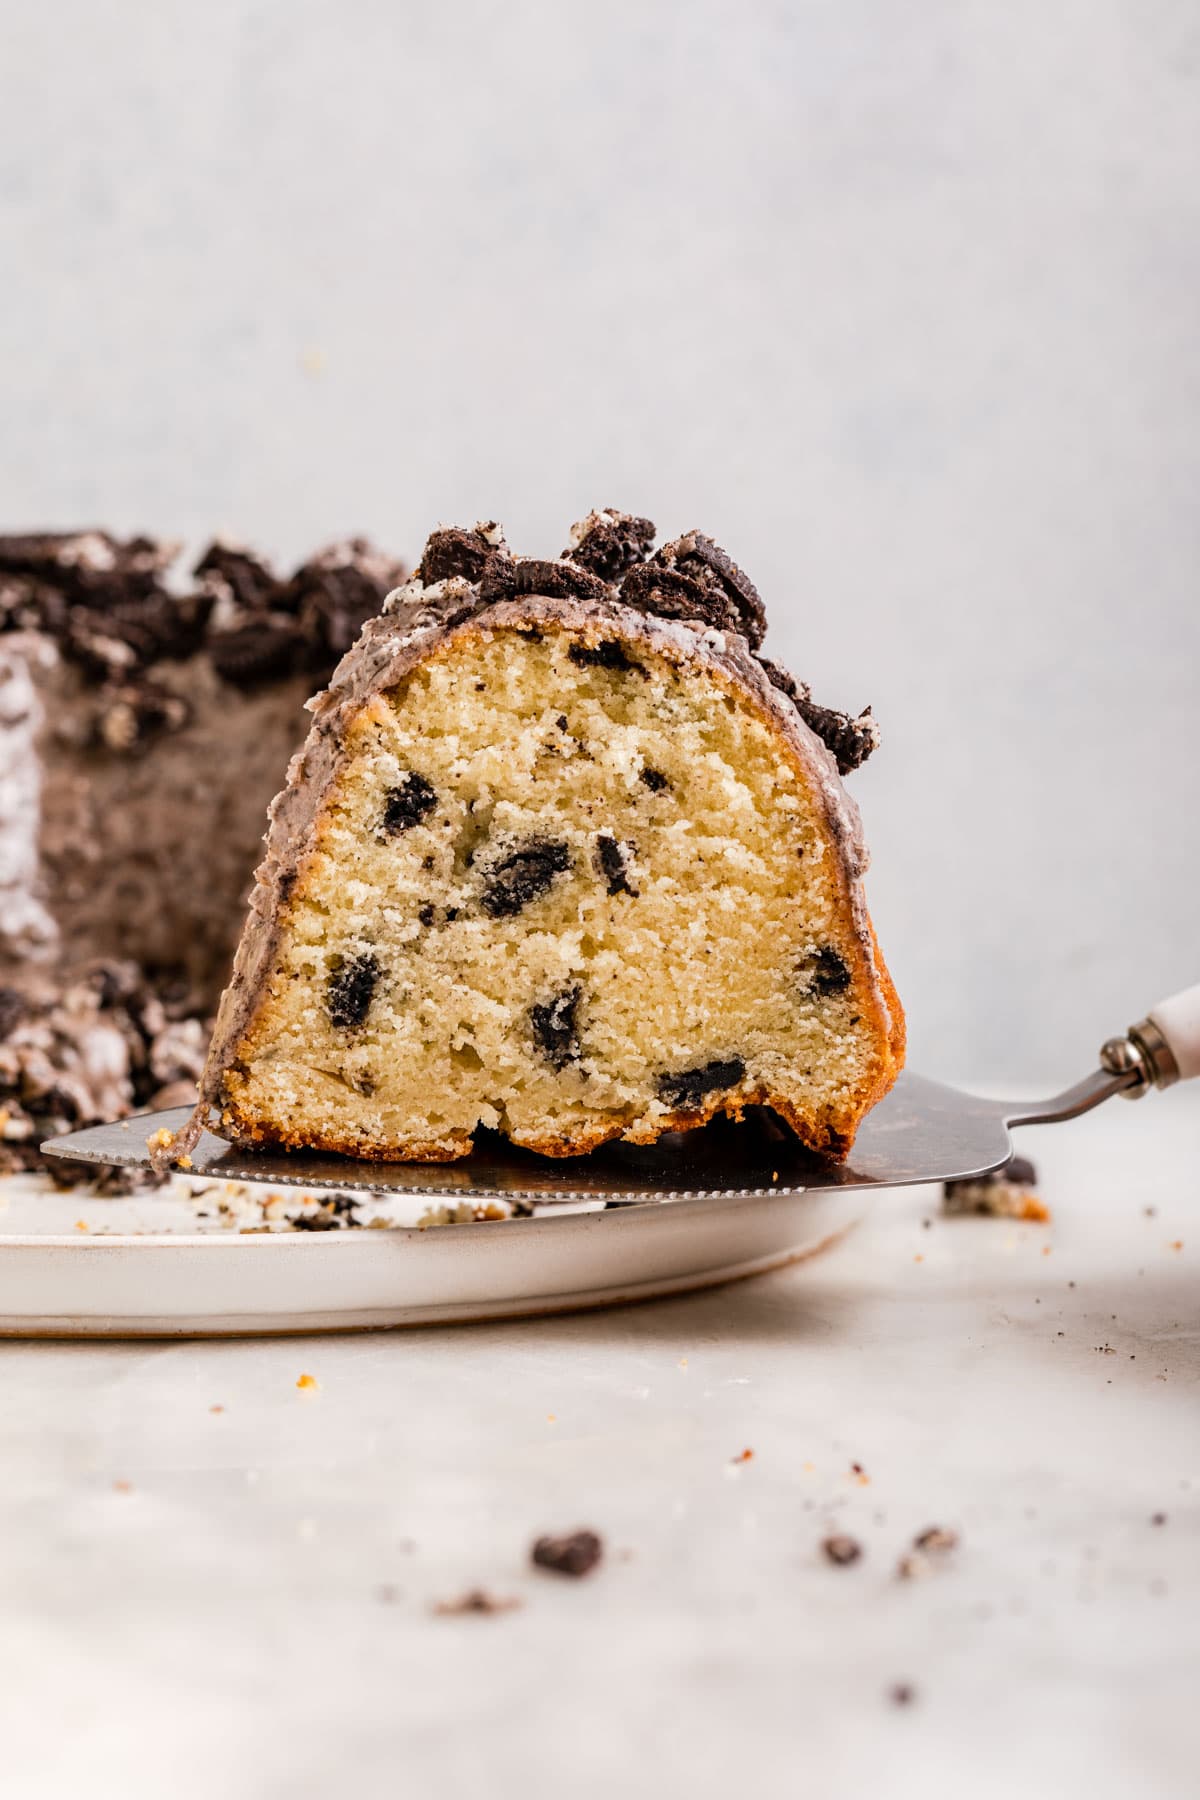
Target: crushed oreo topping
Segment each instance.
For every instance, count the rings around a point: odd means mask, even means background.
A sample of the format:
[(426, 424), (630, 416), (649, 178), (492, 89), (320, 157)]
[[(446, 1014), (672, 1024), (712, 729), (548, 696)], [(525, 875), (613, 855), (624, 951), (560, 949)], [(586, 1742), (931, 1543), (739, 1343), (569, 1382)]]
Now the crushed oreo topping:
[(381, 829), (390, 836), (403, 834), (422, 822), (437, 808), (437, 793), (424, 775), (409, 771), (400, 782), (388, 789), (385, 795)]
[(339, 659), (353, 644), (367, 621), (380, 613), (384, 600), (404, 572), (398, 563), (374, 550), (366, 539), (358, 537), (327, 547), (298, 568), (283, 592), (283, 606), (296, 617), (305, 650), (305, 667), (324, 667)]
[(626, 576), (619, 591), (622, 603), (648, 615), (702, 624), (721, 631), (736, 632), (740, 629), (737, 612), (722, 593), (710, 594), (700, 582), (684, 572), (652, 561), (635, 566)]
[(658, 1095), (674, 1109), (685, 1110), (699, 1107), (709, 1094), (734, 1088), (746, 1077), (746, 1065), (741, 1058), (716, 1059), (704, 1065), (684, 1071), (663, 1074), (658, 1081)]
[(215, 635), (209, 640), (209, 653), (216, 672), (233, 685), (243, 686), (288, 673), (296, 666), (301, 646), (301, 635), (296, 622), (284, 617), (272, 615)]
[(494, 918), (513, 916), (548, 890), (556, 876), (570, 868), (570, 851), (566, 842), (551, 840), (534, 840), (514, 850), (489, 868), (481, 901), (484, 911)]
[(20, 1170), (43, 1171), (62, 1189), (99, 1183), (98, 1193), (129, 1193), (162, 1185), (149, 1171), (124, 1170), (42, 1156), (40, 1143), (66, 1130), (108, 1122), (141, 1108), (194, 1103), (206, 1047), (204, 1022), (191, 1014), (188, 994), (169, 985), (152, 986), (135, 963), (101, 962), (36, 996), (0, 988), (0, 1175)]
[(575, 1578), (585, 1576), (599, 1564), (603, 1556), (603, 1541), (595, 1531), (583, 1529), (559, 1536), (541, 1536), (535, 1542), (531, 1551), (531, 1560), (535, 1566)]
[(669, 786), (668, 778), (653, 767), (645, 766), (639, 773), (639, 779), (651, 792), (661, 792)]
[(772, 685), (790, 699), (810, 729), (824, 742), (835, 758), (840, 774), (847, 775), (862, 765), (878, 746), (880, 739), (879, 727), (869, 706), (856, 717), (824, 707), (813, 701), (807, 684), (801, 683), (778, 663), (760, 656), (758, 660)]
[(843, 993), (850, 985), (852, 977), (849, 967), (839, 952), (831, 946), (821, 946), (804, 959), (800, 971), (806, 995), (828, 998)]
[(263, 612), (273, 609), (278, 603), (281, 584), (276, 574), (265, 561), (249, 549), (216, 540), (209, 547), (194, 567), (193, 574), (199, 581), (211, 583), (215, 579), (239, 607), (249, 612)]
[(281, 677), (298, 668), (324, 678), (404, 574), (399, 564), (357, 537), (321, 550), (284, 581), (265, 559), (245, 547), (214, 541), (194, 567), (195, 591), (179, 594), (167, 585), (178, 547), (143, 537), (123, 542), (101, 532), (0, 536), (0, 630), (37, 630), (55, 638), (66, 657), (95, 682), (126, 680), (164, 659), (178, 660), (206, 650), (221, 677), (242, 685)]
[(643, 562), (650, 553), (657, 529), (651, 520), (610, 509), (596, 509), (572, 528), (571, 543), (561, 556), (609, 583), (617, 582), (633, 564)]
[(631, 860), (632, 845), (617, 840), (610, 830), (599, 834), (596, 841), (596, 859), (599, 870), (607, 884), (607, 891), (610, 896), (623, 893), (637, 898), (638, 890), (630, 883), (628, 873)]
[(486, 569), (481, 582), (481, 597), (488, 602), (524, 595), (535, 595), (559, 599), (609, 600), (613, 597), (610, 585), (587, 570), (569, 562), (526, 558), (495, 560)]
[(582, 989), (577, 984), (560, 992), (547, 1002), (534, 1004), (530, 1010), (530, 1021), (533, 1037), (539, 1048), (556, 1069), (562, 1069), (569, 1062), (578, 1060), (581, 1052), (577, 1018)]
[(367, 1016), (381, 973), (377, 958), (370, 952), (362, 952), (345, 962), (330, 975), (327, 991), (327, 1008), (332, 1022), (339, 1030), (352, 1030), (361, 1027)]
[[(766, 615), (762, 600), (753, 582), (719, 545), (702, 533), (691, 531), (658, 551), (654, 560), (691, 580), (705, 596), (706, 612), (702, 615), (721, 628), (740, 632), (754, 650), (760, 646), (766, 633)], [(721, 613), (725, 622), (709, 615)]]
[(477, 528), (444, 527), (432, 533), (426, 543), (417, 572), (417, 579), (427, 586), (449, 579), (460, 578), (473, 583), (480, 583), (490, 563), (497, 558), (508, 559), (508, 551), (502, 537), (492, 542), (498, 528), (489, 524), (487, 529)]

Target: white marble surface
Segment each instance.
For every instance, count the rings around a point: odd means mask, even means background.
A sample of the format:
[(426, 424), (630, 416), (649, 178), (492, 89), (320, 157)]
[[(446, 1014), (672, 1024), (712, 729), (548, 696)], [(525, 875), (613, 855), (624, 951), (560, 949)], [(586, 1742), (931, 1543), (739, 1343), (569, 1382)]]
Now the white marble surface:
[[(772, 1794), (1069, 1797), (1192, 1796), (1200, 1747), (1194, 1680), (1200, 1648), (1200, 1227), (1198, 1095), (1179, 1089), (1134, 1107), (1117, 1102), (1080, 1124), (1026, 1134), (1055, 1213), (1051, 1227), (941, 1218), (929, 1191), (896, 1192), (845, 1245), (813, 1264), (703, 1296), (542, 1323), (330, 1339), (154, 1345), (0, 1345), (0, 1697), (4, 1793), (31, 1800), (90, 1794), (101, 1800), (325, 1800), (325, 1796)], [(581, 1584), (532, 1571), (525, 1560), (534, 1533), (585, 1524), (604, 1533), (608, 1562)], [(958, 1528), (962, 1546), (929, 1580), (898, 1582), (892, 1569), (915, 1532), (934, 1521)], [(430, 1605), (479, 1583), (524, 1605), (499, 1617), (437, 1618)], [(855, 1567), (829, 1567), (816, 1548), (831, 1523), (860, 1537), (867, 1554)], [(897, 1681), (916, 1690), (907, 1708), (888, 1699)]]

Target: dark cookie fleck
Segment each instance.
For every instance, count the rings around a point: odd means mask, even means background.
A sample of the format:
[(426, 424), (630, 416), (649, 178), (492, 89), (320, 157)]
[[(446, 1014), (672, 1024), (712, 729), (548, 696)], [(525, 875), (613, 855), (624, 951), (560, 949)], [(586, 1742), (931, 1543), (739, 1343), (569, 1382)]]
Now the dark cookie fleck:
[(624, 645), (618, 639), (605, 639), (593, 645), (577, 640), (573, 641), (568, 650), (568, 659), (578, 667), (600, 667), (612, 670), (636, 669), (645, 676), (645, 670), (630, 657)]
[(427, 586), (447, 579), (460, 578), (475, 583), (480, 582), (490, 563), (496, 558), (507, 559), (507, 547), (492, 545), (479, 529), (449, 527), (432, 533), (425, 546), (416, 577)]
[(667, 788), (669, 784), (667, 777), (657, 770), (647, 766), (640, 771), (639, 778), (644, 785), (653, 792), (660, 792)]
[(608, 600), (612, 598), (612, 588), (597, 576), (570, 563), (530, 558), (513, 559), (502, 566), (493, 564), (488, 567), (482, 580), (481, 593), (487, 601), (528, 594), (561, 599)]
[(699, 1067), (679, 1072), (665, 1074), (659, 1078), (658, 1091), (661, 1098), (676, 1109), (682, 1110), (699, 1107), (708, 1094), (736, 1087), (745, 1078), (746, 1066), (740, 1057), (723, 1060), (715, 1060)]
[(422, 926), (429, 927), (433, 925), (436, 915), (436, 909), (432, 904), (426, 903), (421, 906), (418, 913), (418, 919)]
[(628, 874), (631, 846), (621, 842), (610, 832), (603, 832), (597, 836), (596, 855), (598, 867), (606, 882), (609, 895), (624, 893), (636, 898), (638, 890), (629, 883)]
[(535, 840), (512, 852), (491, 867), (481, 901), (484, 910), (493, 918), (513, 916), (548, 890), (556, 875), (570, 868), (569, 846), (564, 842), (549, 840)]
[(862, 1556), (862, 1547), (859, 1542), (848, 1534), (836, 1533), (823, 1540), (821, 1547), (824, 1555), (832, 1563), (843, 1566), (852, 1564)]
[(582, 989), (577, 985), (559, 992), (550, 1002), (534, 1004), (530, 1010), (531, 1029), (536, 1043), (556, 1069), (561, 1069), (569, 1062), (578, 1060), (581, 1052), (577, 1023), (577, 1014)]
[(651, 549), (657, 528), (649, 519), (609, 509), (600, 512), (589, 515), (588, 528), (576, 546), (563, 552), (563, 557), (608, 582), (616, 582), (634, 564), (644, 561)]
[(399, 783), (389, 789), (385, 796), (381, 828), (389, 835), (396, 836), (408, 831), (423, 821), (437, 807), (437, 794), (426, 778), (415, 772), (408, 772)]
[(330, 976), (327, 993), (327, 1005), (332, 1022), (338, 1029), (351, 1030), (361, 1026), (367, 1016), (380, 975), (380, 968), (376, 957), (371, 952), (364, 952), (347, 961)]
[(562, 1536), (544, 1536), (537, 1539), (532, 1548), (531, 1559), (536, 1566), (576, 1578), (587, 1574), (599, 1564), (603, 1555), (603, 1541), (597, 1533), (589, 1530), (579, 1530)]
[(806, 994), (827, 998), (843, 993), (851, 984), (851, 971), (839, 952), (831, 946), (822, 946), (805, 959), (801, 969)]

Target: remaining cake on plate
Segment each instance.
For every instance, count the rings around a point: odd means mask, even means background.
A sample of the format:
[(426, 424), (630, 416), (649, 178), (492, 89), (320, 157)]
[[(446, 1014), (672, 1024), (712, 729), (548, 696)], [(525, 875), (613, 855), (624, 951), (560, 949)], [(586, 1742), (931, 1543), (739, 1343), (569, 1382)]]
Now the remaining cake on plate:
[(655, 551), (650, 521), (608, 511), (590, 514), (555, 561), (512, 557), (497, 525), (435, 531), (414, 579), (389, 597), (314, 703), (314, 726), (272, 808), (268, 845), (202, 1081), (202, 1108), (180, 1154), (212, 1108), (229, 1136), (388, 1160), (450, 1160), (465, 1156), (480, 1125), (538, 1152), (567, 1156), (618, 1138), (641, 1143), (756, 1104), (774, 1108), (809, 1146), (842, 1157), (865, 1111), (889, 1088), (903, 1060), (903, 1017), (865, 911), (860, 821), (839, 779), (875, 746), (876, 724), (817, 707), (805, 688), (758, 655), (766, 624), (756, 588), (722, 550), (695, 531)]
[[(333, 545), (284, 577), (247, 549), (218, 541), (201, 557), (189, 581), (175, 579), (176, 547), (144, 536), (126, 540), (91, 530), (0, 536), (0, 1170), (42, 1166), (37, 1147), (45, 1136), (123, 1114), (136, 1105), (173, 1105), (193, 1099), (208, 1040), (208, 1021), (228, 972), (261, 844), (265, 812), (283, 766), (304, 735), (303, 700), (321, 684), (404, 571), (359, 539)], [(89, 1176), (85, 1165), (49, 1164), (58, 1181)]]

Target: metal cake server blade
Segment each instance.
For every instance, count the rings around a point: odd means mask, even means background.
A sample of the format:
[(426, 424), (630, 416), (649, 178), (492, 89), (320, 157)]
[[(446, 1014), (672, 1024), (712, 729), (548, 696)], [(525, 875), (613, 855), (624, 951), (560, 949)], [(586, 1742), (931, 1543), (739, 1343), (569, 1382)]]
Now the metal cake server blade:
[[(634, 1204), (812, 1190), (890, 1187), (963, 1179), (988, 1173), (1006, 1164), (1013, 1152), (1012, 1127), (1071, 1120), (1119, 1093), (1134, 1097), (1200, 1073), (1200, 984), (1158, 1005), (1124, 1037), (1112, 1039), (1102, 1048), (1099, 1067), (1075, 1086), (1045, 1101), (1006, 1101), (979, 1097), (906, 1071), (862, 1123), (847, 1163), (837, 1163), (804, 1150), (770, 1114), (759, 1112), (738, 1126), (721, 1120), (691, 1133), (674, 1134), (649, 1147), (615, 1143), (584, 1157), (549, 1160), (488, 1134), (462, 1162), (446, 1164), (373, 1163), (319, 1152), (258, 1149), (231, 1143), (206, 1130), (191, 1153), (190, 1174), (282, 1186), (419, 1194), (466, 1202), (509, 1201)], [(180, 1108), (70, 1133), (45, 1142), (43, 1151), (66, 1159), (144, 1169), (151, 1165), (146, 1139), (161, 1129), (176, 1133), (187, 1121), (190, 1109)]]

